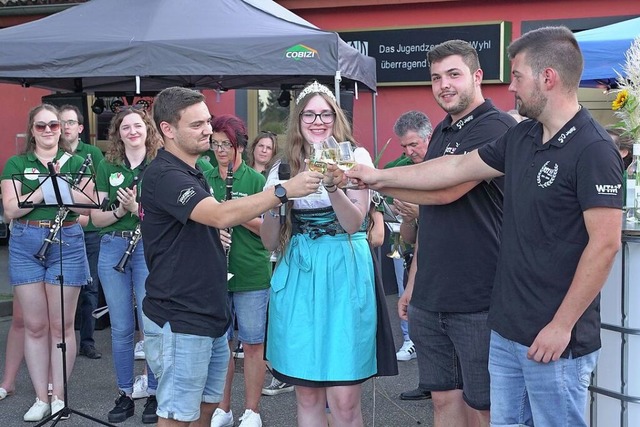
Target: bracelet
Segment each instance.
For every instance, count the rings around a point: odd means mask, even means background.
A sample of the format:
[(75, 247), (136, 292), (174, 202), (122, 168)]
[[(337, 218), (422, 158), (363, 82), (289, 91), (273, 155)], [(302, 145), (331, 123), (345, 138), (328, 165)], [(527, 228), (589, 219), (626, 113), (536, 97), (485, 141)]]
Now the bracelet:
[[(334, 185), (326, 186), (325, 187), (327, 193), (333, 193), (337, 191), (337, 187), (336, 184), (332, 184)], [(333, 188), (332, 192), (331, 190), (330, 192), (329, 188)]]
[(118, 220), (122, 219), (124, 216), (124, 215), (121, 217), (117, 216), (116, 211), (117, 210), (113, 210), (112, 212), (115, 218)]
[(275, 213), (273, 209), (269, 209), (269, 213), (272, 218), (275, 218), (280, 217), (279, 211), (275, 211)]

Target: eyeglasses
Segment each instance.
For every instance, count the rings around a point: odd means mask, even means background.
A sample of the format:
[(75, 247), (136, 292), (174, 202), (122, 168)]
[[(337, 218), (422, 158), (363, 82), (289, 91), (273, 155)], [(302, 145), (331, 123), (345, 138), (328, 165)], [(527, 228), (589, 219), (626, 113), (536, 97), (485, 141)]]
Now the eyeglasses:
[(330, 124), (334, 122), (335, 116), (334, 112), (325, 111), (317, 114), (310, 111), (303, 111), (300, 116), (304, 124), (311, 124), (315, 122), (316, 118), (320, 118), (321, 122), (324, 124)]
[(80, 123), (76, 120), (64, 120), (61, 122), (62, 126), (75, 126), (79, 124)]
[(49, 127), (49, 129), (53, 132), (57, 132), (60, 128), (60, 122), (58, 121), (51, 121), (47, 123), (43, 122), (38, 122), (34, 123), (34, 129), (38, 132), (45, 132), (46, 128)]
[(232, 144), (229, 142), (224, 142), (220, 143), (213, 141), (211, 143), (211, 147), (213, 151), (220, 150), (224, 149), (226, 151), (231, 149), (232, 148)]

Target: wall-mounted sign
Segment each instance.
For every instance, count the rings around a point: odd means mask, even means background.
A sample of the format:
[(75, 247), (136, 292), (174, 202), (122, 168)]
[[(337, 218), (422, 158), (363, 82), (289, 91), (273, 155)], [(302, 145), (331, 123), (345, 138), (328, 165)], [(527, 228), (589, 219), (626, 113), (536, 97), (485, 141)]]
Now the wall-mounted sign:
[(379, 86), (404, 85), (422, 85), (430, 83), (430, 74), (426, 56), (433, 46), (448, 40), (459, 39), (467, 41), (473, 45), (477, 51), (484, 74), (483, 83), (505, 83), (509, 81), (509, 63), (505, 49), (511, 41), (511, 22), (498, 22), (467, 25), (378, 29), (365, 31), (348, 31), (340, 33), (340, 37), (362, 53), (375, 58), (377, 62), (377, 80)]

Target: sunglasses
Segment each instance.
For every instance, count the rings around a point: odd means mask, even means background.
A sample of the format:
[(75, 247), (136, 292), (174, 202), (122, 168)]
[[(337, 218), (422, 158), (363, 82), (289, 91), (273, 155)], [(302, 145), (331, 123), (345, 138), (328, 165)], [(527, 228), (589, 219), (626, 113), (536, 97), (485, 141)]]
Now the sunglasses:
[(61, 125), (59, 121), (51, 121), (47, 123), (43, 122), (38, 122), (34, 123), (34, 129), (38, 132), (45, 132), (47, 127), (53, 132), (55, 132), (59, 130)]

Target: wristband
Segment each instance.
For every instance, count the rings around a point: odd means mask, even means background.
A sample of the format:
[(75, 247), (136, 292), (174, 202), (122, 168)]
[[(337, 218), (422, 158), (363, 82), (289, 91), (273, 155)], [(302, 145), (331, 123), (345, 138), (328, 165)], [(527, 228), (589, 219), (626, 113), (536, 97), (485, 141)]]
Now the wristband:
[(124, 216), (124, 215), (121, 217), (120, 217), (116, 214), (116, 210), (113, 210), (112, 212), (115, 218), (118, 220), (122, 219)]
[[(325, 186), (326, 191), (329, 193), (333, 193), (337, 191), (337, 187), (334, 183), (333, 185), (327, 186)], [(332, 192), (331, 190), (330, 192), (329, 188), (333, 188)]]

